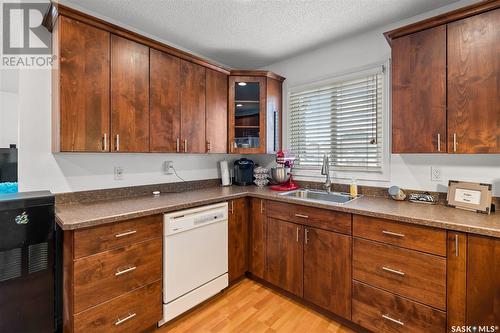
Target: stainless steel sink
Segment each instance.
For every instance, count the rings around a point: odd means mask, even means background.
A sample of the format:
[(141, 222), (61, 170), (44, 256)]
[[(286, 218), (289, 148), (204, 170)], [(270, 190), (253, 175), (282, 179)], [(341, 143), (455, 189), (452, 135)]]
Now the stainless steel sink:
[(349, 202), (361, 196), (353, 197), (348, 193), (336, 192), (330, 192), (317, 190), (301, 189), (297, 190), (281, 193), (278, 195), (302, 199), (308, 201), (314, 201), (330, 203), (344, 204)]

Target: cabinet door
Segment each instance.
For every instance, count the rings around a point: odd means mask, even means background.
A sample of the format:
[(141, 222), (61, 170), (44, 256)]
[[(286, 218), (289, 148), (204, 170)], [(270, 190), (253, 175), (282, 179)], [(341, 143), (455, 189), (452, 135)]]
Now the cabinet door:
[(448, 24), (448, 151), (458, 153), (500, 153), (500, 26), (500, 9), (498, 9)]
[(248, 244), (248, 224), (246, 198), (239, 198), (241, 199), (236, 199), (229, 202), (228, 240), (229, 244), (228, 254), (229, 276), (229, 282), (233, 282), (243, 276), (247, 270), (248, 266), (248, 261), (247, 257), (248, 249), (247, 242)]
[(300, 297), (303, 297), (303, 227), (296, 224), (279, 220), (268, 218), (267, 229), (267, 276), (266, 280), (275, 285)]
[(262, 77), (238, 76), (229, 76), (229, 127), (228, 132), (230, 153), (266, 153), (266, 78)]
[(266, 123), (267, 132), (266, 139), (266, 153), (271, 154), (275, 153), (281, 149), (281, 140), (282, 134), (281, 130), (282, 108), (282, 82), (267, 77), (266, 87), (267, 85), (266, 99), (267, 105), (266, 114), (267, 112)]
[(304, 298), (309, 301), (329, 311), (348, 319), (351, 318), (351, 250), (352, 237), (314, 228), (305, 227), (304, 234)]
[(446, 311), (448, 332), (452, 332), (452, 326), (462, 326), (466, 325), (466, 279), (467, 249), (467, 234), (459, 232), (449, 231), (447, 233), (447, 307)]
[(447, 147), (446, 142), (446, 26), (436, 27), (395, 39), (392, 43), (392, 153), (431, 153), (446, 152)]
[(206, 153), (205, 130), (205, 67), (187, 61), (181, 60), (181, 132), (182, 146), (181, 151), (189, 153)]
[(264, 279), (265, 275), (266, 259), (266, 205), (266, 200), (255, 198), (251, 198), (251, 212), (249, 222), (250, 225), (249, 230), (250, 233), (249, 238), (250, 241), (249, 246), (249, 271), (255, 276)]
[(212, 153), (227, 153), (227, 125), (228, 111), (227, 107), (228, 89), (228, 77), (224, 74), (210, 69), (206, 69), (206, 130), (207, 152)]
[[(59, 91), (60, 123), (60, 130), (58, 134), (59, 146), (54, 149), (65, 152), (92, 152), (109, 151), (108, 139), (110, 134), (109, 74), (109, 47), (110, 33), (66, 17), (61, 16), (58, 27), (59, 39), (55, 47), (60, 46), (60, 67), (59, 84), (54, 90), (55, 96)], [(57, 100), (54, 105), (58, 105)]]
[(180, 59), (176, 57), (154, 49), (150, 49), (150, 148), (151, 152), (179, 152), (180, 148), (180, 129), (181, 125), (180, 94)]
[(482, 326), (499, 325), (500, 319), (500, 240), (493, 238), (481, 236), (469, 235), (467, 245), (468, 249), (467, 256), (467, 325)]
[(112, 146), (113, 150), (119, 152), (149, 152), (149, 48), (143, 45), (112, 34), (111, 39), (111, 114)]

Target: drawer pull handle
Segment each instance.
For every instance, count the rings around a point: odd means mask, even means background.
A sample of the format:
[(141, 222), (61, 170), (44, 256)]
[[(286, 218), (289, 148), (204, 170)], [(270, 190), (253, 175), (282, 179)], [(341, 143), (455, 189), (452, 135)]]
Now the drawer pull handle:
[(388, 272), (391, 273), (396, 274), (402, 276), (406, 275), (405, 274), (404, 272), (397, 270), (392, 269), (387, 267), (382, 267), (383, 270)]
[(383, 230), (382, 233), (386, 235), (398, 237), (404, 238), (405, 236), (404, 234), (392, 232), (390, 231)]
[(115, 326), (121, 325), (123, 323), (135, 317), (136, 315), (136, 313), (129, 313), (129, 315), (124, 318), (120, 319), (119, 319), (115, 322)]
[(117, 270), (117, 273), (116, 271), (115, 276), (119, 276), (132, 271), (136, 270), (137, 267), (135, 266), (131, 266), (133, 267), (130, 267), (126, 269), (119, 271), (121, 270)]
[(295, 214), (296, 217), (307, 219), (309, 218), (309, 216), (300, 214)]
[(390, 317), (389, 315), (382, 315), (383, 318), (399, 325), (404, 326), (404, 322), (395, 319)]
[(124, 232), (119, 234), (116, 234), (115, 237), (118, 238), (134, 234), (138, 231), (134, 230), (131, 230), (131, 231)]

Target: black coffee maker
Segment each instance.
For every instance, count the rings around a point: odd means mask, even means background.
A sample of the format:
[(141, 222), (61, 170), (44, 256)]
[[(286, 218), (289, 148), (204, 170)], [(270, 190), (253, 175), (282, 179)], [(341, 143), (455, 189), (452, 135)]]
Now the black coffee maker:
[(234, 184), (238, 185), (243, 186), (249, 185), (253, 183), (253, 174), (255, 163), (251, 160), (244, 158), (235, 161), (233, 169), (234, 173)]

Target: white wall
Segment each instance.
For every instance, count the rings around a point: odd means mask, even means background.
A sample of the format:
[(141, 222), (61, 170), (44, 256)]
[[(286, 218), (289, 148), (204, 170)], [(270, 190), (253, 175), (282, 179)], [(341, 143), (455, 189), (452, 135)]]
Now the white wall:
[[(287, 119), (288, 110), (286, 97), (288, 88), (299, 85), (322, 80), (350, 70), (386, 60), (390, 58), (390, 47), (381, 33), (404, 25), (476, 2), (467, 0), (430, 12), (365, 33), (345, 39), (274, 64), (266, 67), (266, 69), (273, 71), (287, 78), (285, 82), (284, 118)], [(365, 181), (360, 183), (368, 185), (381, 186), (399, 185), (404, 188), (445, 191), (448, 180), (453, 179), (479, 182), (494, 183), (494, 195), (500, 196), (500, 154), (494, 155), (462, 155), (442, 154), (438, 155), (428, 154), (418, 154), (414, 155), (404, 154), (392, 154), (390, 168), (391, 176), (388, 182)], [(442, 182), (430, 182), (431, 166), (440, 167), (442, 171)], [(285, 121), (284, 132), (287, 133), (287, 121)]]
[(13, 69), (0, 69), (0, 148), (7, 148), (11, 144), (18, 144), (18, 71)]

